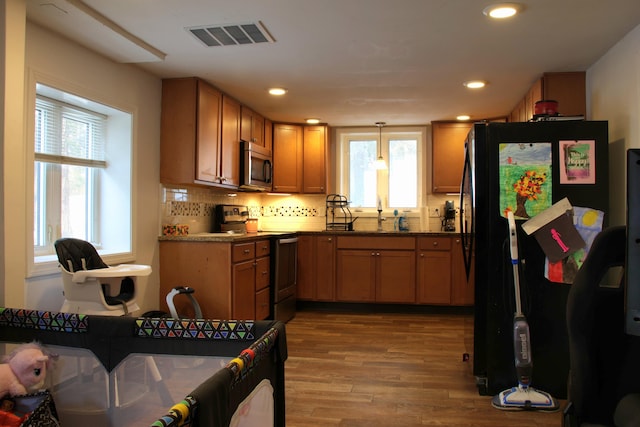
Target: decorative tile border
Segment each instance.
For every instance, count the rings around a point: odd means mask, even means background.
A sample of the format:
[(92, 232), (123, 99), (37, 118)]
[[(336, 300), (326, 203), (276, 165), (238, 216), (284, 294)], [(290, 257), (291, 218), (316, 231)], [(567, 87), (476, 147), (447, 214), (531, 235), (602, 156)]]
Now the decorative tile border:
[(182, 319), (178, 320), (171, 318), (137, 318), (135, 324), (135, 329), (134, 334), (139, 337), (156, 338), (173, 338), (177, 339), (182, 338), (212, 340), (251, 340), (255, 339), (255, 323), (247, 321), (228, 321), (197, 319)]

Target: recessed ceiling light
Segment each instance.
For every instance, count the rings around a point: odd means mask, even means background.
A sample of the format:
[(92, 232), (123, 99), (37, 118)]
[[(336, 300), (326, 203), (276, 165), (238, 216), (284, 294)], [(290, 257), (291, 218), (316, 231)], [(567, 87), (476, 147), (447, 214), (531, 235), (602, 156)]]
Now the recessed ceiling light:
[(463, 83), (464, 86), (471, 89), (476, 89), (485, 87), (486, 83), (485, 81), (477, 80), (473, 80), (471, 81), (467, 81)]
[(470, 119), (470, 116), (468, 115), (460, 115), (456, 117), (457, 120), (462, 121), (466, 121)]
[(515, 15), (519, 12), (523, 10), (523, 6), (521, 4), (513, 3), (501, 3), (488, 6), (483, 10), (483, 14), (489, 17), (497, 19), (502, 19), (511, 17)]
[(321, 121), (319, 119), (315, 118), (308, 118), (307, 120), (306, 118), (306, 123), (309, 124), (317, 124)]
[(287, 93), (287, 90), (283, 88), (270, 88), (269, 90), (269, 94), (278, 96), (283, 95)]

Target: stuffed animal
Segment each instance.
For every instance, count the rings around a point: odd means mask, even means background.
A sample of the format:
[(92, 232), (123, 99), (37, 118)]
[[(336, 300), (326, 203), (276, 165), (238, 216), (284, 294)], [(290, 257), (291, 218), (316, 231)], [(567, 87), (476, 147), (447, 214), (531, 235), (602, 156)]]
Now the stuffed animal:
[(13, 396), (35, 392), (43, 387), (50, 362), (50, 358), (38, 343), (34, 342), (21, 345), (4, 357), (3, 362), (0, 366), (0, 399), (8, 395)]

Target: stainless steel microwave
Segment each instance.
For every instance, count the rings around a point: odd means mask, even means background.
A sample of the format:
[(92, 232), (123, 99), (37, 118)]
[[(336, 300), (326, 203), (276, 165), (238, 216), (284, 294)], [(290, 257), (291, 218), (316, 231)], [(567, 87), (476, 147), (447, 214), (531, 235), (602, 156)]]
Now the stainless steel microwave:
[(241, 189), (256, 191), (271, 191), (272, 187), (272, 156), (270, 150), (251, 142), (245, 141), (241, 141)]

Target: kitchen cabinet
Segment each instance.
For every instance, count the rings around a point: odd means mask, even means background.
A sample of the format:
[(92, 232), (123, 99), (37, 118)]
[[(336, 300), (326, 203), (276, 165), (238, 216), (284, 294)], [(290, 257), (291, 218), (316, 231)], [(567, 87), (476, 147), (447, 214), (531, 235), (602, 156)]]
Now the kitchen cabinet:
[(303, 163), (302, 167), (303, 173), (303, 193), (312, 193), (325, 194), (327, 186), (327, 173), (326, 171), (328, 162), (327, 137), (326, 126), (305, 126), (303, 133)]
[(302, 172), (303, 146), (303, 133), (301, 125), (283, 124), (274, 124), (273, 155), (273, 191), (284, 193), (300, 193), (302, 189), (302, 182), (303, 176)]
[(297, 298), (301, 300), (314, 301), (336, 301), (335, 262), (335, 236), (322, 234), (317, 236), (311, 235), (302, 235), (298, 237), (298, 253)]
[(316, 126), (307, 126), (275, 123), (273, 127), (273, 145), (274, 167), (273, 188), (275, 192), (294, 193), (325, 194), (327, 186), (328, 149), (327, 136), (327, 127), (322, 125)]
[(264, 147), (267, 149), (272, 151), (273, 149), (273, 122), (270, 120), (265, 118), (264, 123), (264, 142), (265, 140)]
[(524, 122), (532, 119), (535, 112), (535, 102), (542, 100), (554, 100), (558, 102), (558, 112), (564, 116), (586, 116), (586, 72), (551, 72), (545, 73), (538, 79), (533, 84), (524, 96), (513, 109), (509, 115), (509, 120), (513, 122)]
[(470, 306), (474, 305), (474, 277), (473, 260), (469, 279), (467, 280), (464, 263), (462, 242), (460, 237), (452, 238), (451, 255), (452, 266), (451, 275), (452, 287), (451, 300), (451, 304), (457, 306)]
[(260, 115), (246, 106), (242, 106), (241, 111), (241, 127), (240, 136), (242, 140), (252, 142), (264, 147), (265, 146), (265, 119)]
[(336, 261), (337, 287), (336, 300), (346, 302), (412, 303), (416, 301), (415, 287), (416, 283), (415, 238), (411, 237), (394, 237), (338, 236), (336, 246), (337, 250)]
[(221, 166), (220, 175), (220, 183), (228, 186), (235, 187), (240, 186), (240, 118), (241, 106), (239, 102), (223, 94), (222, 105), (221, 138), (221, 157), (220, 162)]
[(451, 271), (452, 267), (451, 258), (451, 237), (419, 237), (417, 242), (418, 246), (418, 267), (418, 279), (417, 302), (425, 304), (451, 305)]
[(464, 146), (466, 137), (472, 126), (472, 123), (466, 122), (432, 122), (432, 193), (459, 193), (464, 162)]
[[(269, 316), (270, 268), (270, 240), (261, 240), (240, 243), (185, 241), (160, 241), (160, 293), (159, 300), (161, 309), (168, 310), (165, 299), (168, 292), (175, 286), (189, 286), (195, 290), (195, 294), (205, 318), (234, 319), (251, 319), (261, 320)], [(176, 301), (177, 312), (189, 312), (188, 301)]]
[(222, 93), (202, 80), (195, 78), (163, 79), (162, 88), (161, 136), (161, 155), (160, 174), (161, 182), (167, 184), (218, 184), (220, 175), (220, 132)]

